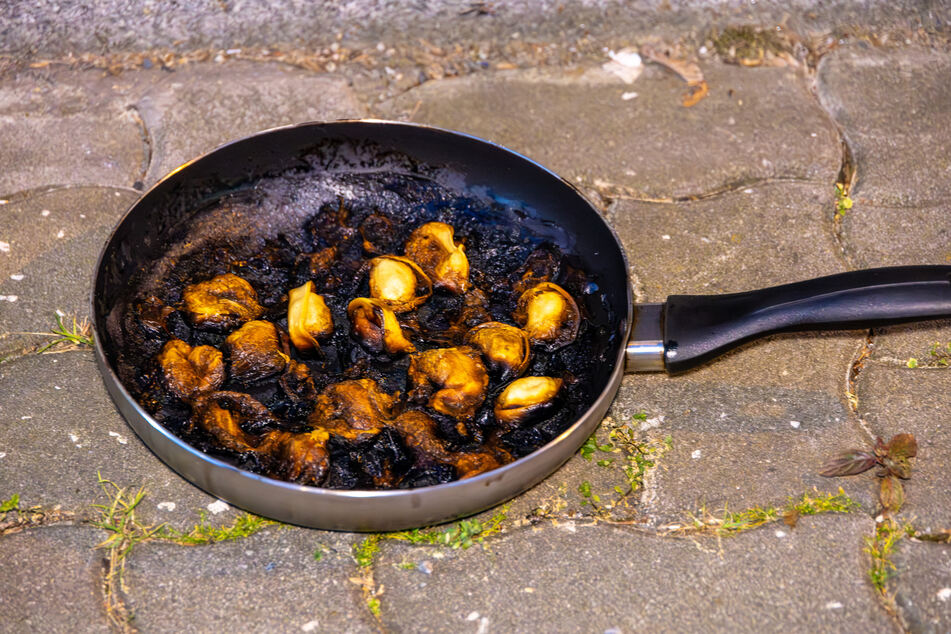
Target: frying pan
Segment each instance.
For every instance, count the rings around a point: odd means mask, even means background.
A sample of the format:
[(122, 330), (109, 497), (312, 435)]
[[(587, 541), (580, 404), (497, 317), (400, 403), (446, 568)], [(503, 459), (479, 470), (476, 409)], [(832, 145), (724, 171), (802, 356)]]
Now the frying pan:
[[(315, 528), (367, 531), (397, 530), (428, 525), (482, 511), (528, 489), (562, 465), (596, 429), (614, 398), (625, 370), (681, 372), (703, 363), (744, 342), (771, 333), (824, 329), (859, 328), (951, 316), (951, 266), (899, 267), (856, 271), (761, 290), (716, 296), (671, 295), (664, 303), (634, 305), (627, 273), (628, 263), (617, 236), (580, 192), (548, 169), (510, 150), (472, 136), (414, 124), (369, 120), (303, 124), (270, 130), (227, 144), (182, 166), (154, 185), (130, 208), (109, 237), (97, 263), (92, 298), (97, 362), (107, 389), (123, 416), (143, 442), (162, 460), (195, 485), (236, 506), (277, 520)], [(123, 342), (116, 326), (127, 303), (134, 274), (154, 266), (174, 241), (181, 238), (201, 210), (228, 193), (282, 173), (361, 174), (395, 169), (437, 180), (442, 186), (514, 209), (523, 222), (558, 236), (596, 278), (598, 292), (582, 300), (602, 326), (595, 351), (603, 359), (592, 377), (593, 403), (564, 431), (536, 451), (502, 467), (463, 481), (405, 490), (335, 490), (298, 485), (249, 472), (192, 448), (152, 418), (121, 383), (117, 361)], [(265, 231), (280, 219), (261, 217)]]

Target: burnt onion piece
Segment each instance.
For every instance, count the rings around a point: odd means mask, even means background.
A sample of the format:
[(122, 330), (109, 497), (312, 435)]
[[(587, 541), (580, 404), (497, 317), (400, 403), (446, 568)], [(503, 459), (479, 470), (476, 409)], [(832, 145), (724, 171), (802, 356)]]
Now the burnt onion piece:
[(433, 410), (457, 419), (467, 419), (472, 418), (476, 410), (484, 401), (489, 380), (488, 374), (478, 351), (468, 346), (432, 349), (411, 355), (408, 376), (414, 387), (411, 397), (417, 398), (424, 397), (428, 399), (428, 404)]
[(184, 308), (192, 324), (197, 327), (220, 331), (229, 329), (247, 321), (260, 317), (265, 312), (257, 300), (257, 294), (248, 282), (242, 278), (230, 273), (226, 273), (205, 281), (186, 286), (183, 292)]
[(531, 351), (528, 336), (524, 331), (518, 328), (504, 323), (492, 321), (480, 324), (469, 330), (465, 337), (465, 343), (479, 349), (488, 362), (490, 369), (499, 373), (503, 381), (518, 377), (525, 371), (531, 359)]
[(456, 244), (454, 237), (454, 228), (450, 225), (440, 222), (429, 222), (415, 229), (405, 245), (405, 256), (419, 265), (432, 280), (435, 287), (444, 289), (455, 294), (466, 293), (469, 285), (469, 262), (462, 245)]
[(157, 358), (167, 388), (175, 396), (184, 401), (189, 401), (204, 394), (216, 390), (223, 384), (226, 377), (225, 367), (222, 353), (214, 347), (205, 345), (193, 347), (181, 340), (173, 339), (165, 344)]
[(379, 433), (386, 422), (392, 419), (396, 397), (381, 390), (376, 382), (370, 378), (343, 381), (332, 385), (324, 389), (317, 398), (314, 410), (308, 420), (312, 426), (326, 430), (349, 440), (362, 439)]
[(550, 282), (543, 282), (524, 292), (519, 298), (514, 317), (526, 333), (533, 344), (541, 345), (550, 351), (566, 346), (575, 340), (580, 326), (580, 312), (574, 299), (562, 287)]
[(508, 385), (497, 398), (493, 412), (498, 422), (506, 429), (511, 429), (541, 414), (550, 410), (563, 383), (562, 379), (547, 377), (530, 376), (517, 379)]
[(369, 288), (371, 297), (380, 301), (396, 313), (413, 310), (428, 299), (432, 293), (432, 282), (416, 263), (404, 257), (389, 255), (384, 255), (370, 260)]
[(314, 292), (314, 285), (312, 281), (308, 281), (301, 286), (290, 290), (288, 296), (288, 330), (291, 341), (297, 350), (302, 351), (315, 350), (319, 348), (318, 338), (323, 338), (332, 334), (334, 328), (331, 312), (321, 295)]
[(416, 455), (418, 465), (431, 461), (451, 465), (456, 469), (458, 479), (464, 479), (472, 477), (502, 465), (499, 459), (489, 451), (465, 452), (450, 452), (438, 435), (436, 424), (430, 416), (418, 410), (409, 410), (399, 415), (391, 424), (401, 435), (404, 442)]
[(347, 310), (353, 333), (365, 347), (374, 352), (384, 351), (390, 354), (408, 353), (417, 351), (412, 342), (407, 339), (394, 312), (385, 306), (381, 301), (364, 298), (356, 298), (349, 303)]
[(254, 320), (246, 323), (226, 338), (225, 345), (229, 351), (231, 379), (243, 383), (251, 383), (282, 373), (290, 358), (283, 350), (280, 337), (277, 329), (273, 323), (261, 320)]

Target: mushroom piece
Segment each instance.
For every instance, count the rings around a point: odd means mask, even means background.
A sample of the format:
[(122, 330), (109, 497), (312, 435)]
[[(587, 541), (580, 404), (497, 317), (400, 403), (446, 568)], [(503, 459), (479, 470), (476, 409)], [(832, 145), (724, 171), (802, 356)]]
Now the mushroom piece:
[(381, 301), (364, 298), (357, 298), (350, 302), (347, 309), (353, 332), (368, 349), (374, 352), (384, 351), (391, 354), (415, 352), (416, 348), (406, 337), (394, 312), (385, 306)]
[(186, 286), (183, 292), (185, 310), (194, 326), (215, 330), (227, 330), (247, 321), (260, 317), (265, 310), (258, 304), (256, 293), (248, 282), (234, 274), (227, 273), (202, 282)]
[(488, 451), (474, 452), (450, 452), (437, 434), (437, 426), (430, 416), (418, 410), (410, 410), (401, 414), (391, 424), (402, 436), (405, 444), (417, 454), (417, 462), (428, 460), (452, 465), (456, 469), (459, 479), (465, 479), (495, 468), (501, 465), (500, 461)]
[(215, 439), (220, 446), (233, 451), (244, 452), (253, 451), (259, 443), (259, 438), (254, 435), (259, 431), (265, 431), (270, 427), (275, 426), (277, 422), (265, 406), (247, 394), (228, 391), (220, 391), (211, 393), (196, 403), (198, 426)]
[(502, 381), (506, 381), (519, 376), (526, 370), (531, 358), (530, 346), (528, 335), (522, 329), (499, 322), (492, 321), (475, 326), (465, 335), (465, 343), (479, 349), (487, 360), (490, 369), (500, 373)]
[(382, 391), (373, 379), (358, 379), (345, 381), (328, 386), (317, 398), (314, 410), (308, 420), (311, 425), (351, 440), (362, 439), (379, 433), (384, 423), (391, 420), (396, 397)]
[(488, 381), (488, 374), (478, 351), (468, 346), (433, 349), (412, 355), (408, 372), (408, 376), (415, 387), (410, 396), (414, 398), (421, 396), (427, 397), (429, 406), (436, 411), (458, 419), (470, 419), (484, 400)]
[(509, 384), (497, 398), (494, 408), (495, 417), (505, 429), (510, 429), (550, 409), (564, 381), (556, 378), (531, 376), (518, 379)]
[(378, 300), (395, 312), (404, 312), (415, 309), (432, 295), (432, 283), (429, 278), (415, 262), (404, 257), (386, 255), (371, 259), (370, 264), (369, 289), (371, 297)]
[(181, 340), (173, 339), (166, 343), (157, 357), (166, 385), (170, 392), (183, 401), (189, 401), (219, 388), (224, 382), (226, 373), (222, 353), (214, 347), (205, 345), (193, 347)]
[(305, 485), (319, 485), (324, 479), (330, 467), (329, 453), (326, 446), (330, 434), (326, 430), (317, 429), (310, 432), (296, 434), (284, 431), (273, 431), (268, 434), (257, 450), (264, 455), (272, 474), (282, 479)]
[(577, 335), (580, 324), (580, 312), (574, 299), (561, 287), (551, 282), (543, 282), (524, 292), (519, 298), (514, 317), (526, 332), (532, 343), (542, 345), (549, 350), (555, 350), (571, 343)]
[(406, 256), (417, 263), (431, 278), (436, 287), (445, 289), (455, 294), (463, 293), (468, 289), (469, 264), (463, 245), (457, 245), (454, 240), (454, 230), (452, 226), (441, 222), (429, 222), (417, 228), (410, 236), (405, 247)]
[(276, 327), (270, 321), (254, 320), (246, 323), (228, 336), (225, 342), (230, 355), (231, 378), (239, 382), (252, 383), (282, 372), (289, 361), (288, 355), (282, 351), (281, 341)]
[(289, 291), (288, 314), (288, 330), (292, 344), (300, 351), (314, 350), (320, 348), (317, 339), (332, 335), (334, 327), (330, 310), (323, 297), (313, 291), (314, 284), (311, 280), (300, 286)]

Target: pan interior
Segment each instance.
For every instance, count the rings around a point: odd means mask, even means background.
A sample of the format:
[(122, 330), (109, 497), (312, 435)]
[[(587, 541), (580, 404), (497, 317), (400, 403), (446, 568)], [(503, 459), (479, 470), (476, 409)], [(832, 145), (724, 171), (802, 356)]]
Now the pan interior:
[(626, 264), (614, 237), (590, 206), (572, 188), (546, 170), (513, 153), (478, 140), (433, 129), (388, 124), (344, 123), (281, 129), (231, 144), (189, 165), (160, 183), (132, 208), (109, 241), (99, 269), (95, 294), (97, 327), (107, 360), (125, 385), (134, 389), (135, 369), (127, 353), (130, 347), (121, 319), (135, 299), (162, 290), (177, 274), (194, 274), (199, 266), (186, 264), (226, 244), (229, 258), (250, 260), (278, 239), (303, 252), (302, 229), (318, 210), (340, 206), (380, 210), (392, 217), (409, 214), (406, 226), (439, 219), (470, 232), (502, 232), (502, 241), (495, 251), (467, 248), (475, 268), (524, 257), (540, 244), (549, 242), (570, 255), (568, 260), (589, 275), (584, 287), (576, 296), (591, 319), (583, 351), (588, 359), (584, 402), (540, 432), (543, 443), (558, 434), (606, 389), (625, 333), (627, 309)]

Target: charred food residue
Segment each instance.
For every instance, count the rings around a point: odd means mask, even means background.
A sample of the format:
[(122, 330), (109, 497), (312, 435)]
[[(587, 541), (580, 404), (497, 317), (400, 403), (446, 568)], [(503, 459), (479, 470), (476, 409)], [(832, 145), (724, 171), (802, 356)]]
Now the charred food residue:
[(274, 235), (252, 259), (232, 244), (212, 243), (174, 263), (168, 279), (139, 292), (122, 319), (124, 346), (120, 356), (129, 388), (155, 418), (194, 447), (257, 473), (302, 484), (335, 488), (400, 488), (424, 486), (475, 476), (531, 452), (561, 432), (590, 404), (593, 327), (580, 297), (591, 279), (558, 246), (516, 225), (425, 205), (396, 216), (358, 201), (322, 205), (294, 236)]

